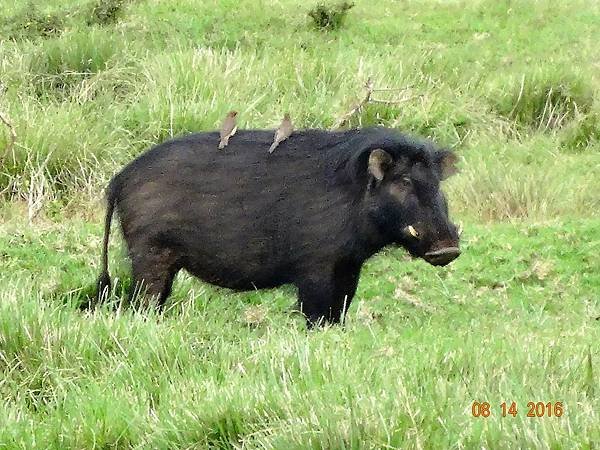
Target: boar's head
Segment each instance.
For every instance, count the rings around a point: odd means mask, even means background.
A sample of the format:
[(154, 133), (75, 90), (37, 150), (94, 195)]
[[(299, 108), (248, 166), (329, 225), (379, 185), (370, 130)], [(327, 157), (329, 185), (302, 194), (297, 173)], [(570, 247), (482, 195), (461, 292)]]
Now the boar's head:
[(383, 244), (394, 243), (403, 246), (413, 256), (422, 258), (432, 265), (447, 265), (460, 255), (457, 227), (449, 220), (447, 200), (440, 188), (440, 182), (456, 172), (456, 155), (449, 151), (436, 149), (427, 144), (418, 144), (412, 143), (391, 145), (365, 149), (357, 153), (350, 162), (353, 166), (354, 182), (362, 185), (363, 205), (372, 233), (376, 233)]

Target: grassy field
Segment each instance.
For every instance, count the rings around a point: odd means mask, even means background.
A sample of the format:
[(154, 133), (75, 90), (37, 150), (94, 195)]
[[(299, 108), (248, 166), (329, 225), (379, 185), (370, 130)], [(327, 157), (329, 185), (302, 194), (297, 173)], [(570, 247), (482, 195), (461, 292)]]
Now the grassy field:
[[(0, 128), (0, 448), (224, 448), (255, 449), (506, 448), (591, 449), (600, 447), (600, 62), (600, 3), (593, 1), (357, 1), (339, 31), (317, 30), (306, 14), (312, 5), (293, 1), (108, 0), (37, 1), (3, 0), (0, 10), (0, 110), (13, 125), (18, 138), (11, 149), (8, 126)], [(350, 126), (382, 125), (431, 138), (459, 153), (461, 172), (445, 185), (453, 218), (463, 224), (463, 255), (444, 269), (409, 259), (402, 250), (388, 249), (366, 265), (346, 326), (307, 331), (301, 317), (292, 311), (296, 292), (290, 288), (239, 294), (213, 288), (181, 273), (165, 314), (108, 306), (82, 314), (77, 307), (91, 293), (98, 270), (102, 229), (102, 190), (112, 173), (151, 145), (186, 132), (216, 128), (226, 110), (238, 109), (241, 127), (272, 128), (288, 110), (298, 127), (331, 127), (363, 94), (362, 86), (369, 75), (377, 87), (400, 89), (380, 94), (378, 98), (400, 101), (396, 105), (369, 104)], [(115, 304), (129, 282), (128, 265), (118, 236), (113, 241), (110, 267), (117, 284)], [(527, 417), (527, 402), (563, 402), (562, 417)], [(474, 401), (491, 403), (490, 417), (472, 417)], [(517, 415), (502, 417), (501, 402), (518, 405)]]

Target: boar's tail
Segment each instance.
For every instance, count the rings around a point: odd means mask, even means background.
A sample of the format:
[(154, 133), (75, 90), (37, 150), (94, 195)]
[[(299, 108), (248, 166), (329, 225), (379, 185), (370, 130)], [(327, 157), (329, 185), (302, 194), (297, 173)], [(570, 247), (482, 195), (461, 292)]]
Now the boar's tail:
[(106, 198), (107, 202), (107, 207), (105, 219), (105, 225), (102, 251), (101, 272), (97, 282), (97, 299), (100, 300), (104, 295), (108, 295), (111, 289), (111, 283), (108, 268), (108, 253), (110, 230), (116, 202), (116, 193), (115, 184), (114, 179), (108, 186)]

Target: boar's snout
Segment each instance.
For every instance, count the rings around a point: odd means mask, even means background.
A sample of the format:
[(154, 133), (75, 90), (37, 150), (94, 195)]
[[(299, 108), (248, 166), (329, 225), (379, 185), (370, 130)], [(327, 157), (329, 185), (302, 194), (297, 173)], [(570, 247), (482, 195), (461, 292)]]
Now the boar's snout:
[(444, 266), (450, 263), (460, 255), (460, 249), (456, 246), (444, 246), (444, 247), (425, 253), (423, 258), (429, 263), (436, 266)]

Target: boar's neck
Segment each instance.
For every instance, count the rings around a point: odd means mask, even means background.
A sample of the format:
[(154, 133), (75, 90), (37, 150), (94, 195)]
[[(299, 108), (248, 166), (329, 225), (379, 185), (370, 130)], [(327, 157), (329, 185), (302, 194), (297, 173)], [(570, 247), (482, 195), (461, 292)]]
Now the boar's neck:
[(385, 239), (385, 235), (381, 233), (378, 226), (369, 216), (366, 201), (359, 203), (355, 216), (355, 229), (353, 234), (354, 244), (354, 255), (357, 260), (364, 261), (391, 243)]

